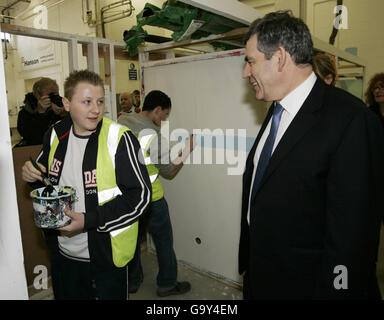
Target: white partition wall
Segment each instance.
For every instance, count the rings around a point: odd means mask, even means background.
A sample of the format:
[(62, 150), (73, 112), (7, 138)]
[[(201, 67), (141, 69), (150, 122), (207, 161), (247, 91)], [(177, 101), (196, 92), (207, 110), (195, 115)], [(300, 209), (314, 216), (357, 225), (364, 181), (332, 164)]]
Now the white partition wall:
[(0, 178), (0, 256), (0, 300), (10, 300), (17, 299), (21, 300), (28, 299), (27, 285), (24, 267), (24, 259), (23, 255), (16, 192), (11, 143), (7, 101), (6, 96), (6, 88), (2, 49), (0, 49)]
[(176, 155), (182, 143), (177, 141), (193, 132), (198, 144), (188, 162), (174, 179), (170, 181), (162, 179), (166, 198), (168, 202), (173, 227), (175, 251), (178, 259), (206, 271), (235, 282), (240, 281), (237, 269), (238, 245), (239, 241), (242, 183), (242, 177), (246, 156), (252, 145), (270, 104), (257, 102), (248, 80), (241, 79), (244, 58), (243, 50), (218, 53), (144, 63), (142, 67), (145, 94), (152, 90), (161, 90), (168, 94), (172, 101), (172, 109), (169, 121), (169, 133), (163, 125), (163, 131), (175, 146), (171, 149)]

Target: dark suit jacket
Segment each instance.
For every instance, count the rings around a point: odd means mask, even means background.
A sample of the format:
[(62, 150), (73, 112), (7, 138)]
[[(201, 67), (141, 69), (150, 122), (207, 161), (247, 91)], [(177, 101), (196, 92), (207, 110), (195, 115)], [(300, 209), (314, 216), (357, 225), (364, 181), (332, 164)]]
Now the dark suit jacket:
[[(247, 221), (247, 214), (252, 175), (254, 169), (253, 160), (258, 142), (271, 116), (271, 108), (248, 156), (243, 181), (242, 213), (239, 258), (239, 273), (247, 272), (248, 283), (254, 298), (277, 299), (301, 299), (370, 298), (374, 295), (370, 287), (376, 283), (375, 266), (379, 238), (380, 222), (383, 213), (384, 155), (384, 134), (377, 117), (365, 107), (361, 100), (342, 90), (328, 85), (317, 79), (313, 89), (281, 139), (272, 156), (250, 210), (250, 226)], [(334, 269), (340, 265), (347, 267), (347, 289), (335, 289), (334, 282), (340, 283), (341, 279), (336, 277), (346, 274)]]

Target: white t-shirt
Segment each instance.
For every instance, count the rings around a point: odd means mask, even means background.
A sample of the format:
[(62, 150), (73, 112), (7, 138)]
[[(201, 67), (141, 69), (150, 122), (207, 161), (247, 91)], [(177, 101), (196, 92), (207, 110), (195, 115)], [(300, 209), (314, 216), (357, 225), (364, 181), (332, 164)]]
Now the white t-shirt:
[[(83, 179), (83, 172), (82, 165), (86, 146), (88, 142), (89, 136), (85, 137), (79, 136), (73, 133), (73, 125), (69, 135), (67, 150), (59, 183), (60, 186), (70, 186), (76, 189), (76, 196), (78, 200), (74, 202), (72, 210), (73, 211), (78, 213), (85, 212), (85, 201)], [(58, 237), (59, 251), (65, 256), (72, 259), (89, 262), (90, 258), (88, 248), (88, 241), (87, 232), (78, 232), (78, 233), (68, 236), (62, 234)]]

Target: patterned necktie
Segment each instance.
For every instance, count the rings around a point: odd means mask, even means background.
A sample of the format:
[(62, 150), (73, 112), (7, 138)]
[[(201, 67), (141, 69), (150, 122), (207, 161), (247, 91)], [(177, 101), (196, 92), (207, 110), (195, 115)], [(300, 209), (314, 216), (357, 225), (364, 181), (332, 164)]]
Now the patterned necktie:
[(272, 152), (277, 133), (280, 121), (284, 108), (277, 102), (275, 102), (271, 124), (270, 131), (262, 150), (260, 156), (258, 163), (253, 185), (252, 189), (251, 200), (252, 202), (254, 198), (265, 171), (268, 165)]

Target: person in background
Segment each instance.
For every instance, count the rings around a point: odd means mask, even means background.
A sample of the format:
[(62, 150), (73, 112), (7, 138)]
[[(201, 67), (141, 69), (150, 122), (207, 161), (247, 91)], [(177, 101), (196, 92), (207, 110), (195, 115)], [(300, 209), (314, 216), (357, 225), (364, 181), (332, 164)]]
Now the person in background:
[(336, 82), (337, 78), (337, 71), (335, 62), (334, 58), (325, 53), (317, 53), (313, 58), (313, 69), (316, 74), (320, 76), (320, 78), (324, 80), (324, 82), (330, 85), (334, 86)]
[(133, 106), (136, 108), (134, 109), (136, 113), (140, 113), (141, 109), (140, 111), (140, 103), (141, 105), (140, 96), (140, 92), (139, 90), (135, 90), (132, 92), (132, 96)]
[(366, 103), (369, 107), (369, 109), (373, 111), (379, 118), (384, 128), (384, 73), (377, 73), (371, 78), (369, 82), (368, 87), (365, 93), (365, 99)]
[[(164, 196), (163, 188), (159, 178), (159, 174), (168, 179), (173, 179), (183, 166), (183, 162), (192, 150), (194, 141), (194, 138), (187, 140), (186, 145), (182, 153), (174, 162), (178, 164), (173, 164), (170, 159), (170, 152), (169, 148), (165, 148), (168, 144), (165, 137), (160, 134), (161, 123), (167, 119), (171, 111), (171, 101), (169, 97), (161, 91), (155, 90), (148, 93), (144, 101), (142, 111), (138, 113), (123, 114), (118, 120), (118, 123), (128, 126), (138, 136), (144, 154), (144, 158), (146, 162), (152, 185), (152, 202), (144, 223), (147, 227), (149, 232), (152, 236), (156, 247), (157, 257), (159, 269), (157, 277), (157, 294), (161, 297), (186, 293), (191, 289), (190, 282), (177, 282), (177, 262), (175, 253), (173, 247), (173, 239), (172, 226), (169, 214), (168, 204)], [(143, 280), (143, 272), (140, 257), (140, 242), (138, 244), (134, 259), (128, 264), (129, 279), (128, 284), (130, 293), (135, 293), (139, 288)]]
[(24, 105), (19, 112), (17, 122), (17, 129), (22, 139), (16, 146), (18, 147), (32, 145), (39, 145), (43, 143), (43, 137), (48, 128), (56, 122), (62, 119), (66, 112), (65, 112), (64, 108), (58, 106), (51, 101), (49, 97), (49, 93), (59, 93), (59, 89), (56, 81), (49, 78), (42, 78), (33, 84), (33, 91), (25, 95)]
[[(104, 87), (102, 79), (95, 73), (87, 70), (73, 71), (65, 81), (65, 96), (63, 100), (64, 108), (70, 114), (45, 133), (43, 147), (37, 159), (40, 169), (47, 174), (52, 184), (75, 187), (77, 199), (72, 210), (65, 208), (64, 213), (71, 218), (70, 224), (55, 230), (44, 229), (45, 239), (51, 252), (52, 281), (55, 300), (127, 300), (127, 274), (126, 265), (133, 256), (136, 246), (138, 218), (144, 213), (151, 201), (151, 185), (145, 165), (138, 158), (141, 153), (138, 140), (130, 130), (104, 117)], [(31, 161), (27, 161), (22, 168), (22, 177), (24, 181), (41, 185), (42, 177), (39, 171), (34, 168)]]
[(121, 108), (121, 110), (118, 114), (118, 118), (119, 117), (123, 114), (130, 113), (134, 111), (132, 96), (129, 92), (122, 92), (120, 95), (119, 100)]
[(384, 178), (384, 132), (376, 116), (369, 111), (361, 100), (343, 90), (327, 84), (315, 75), (312, 68), (313, 44), (309, 29), (302, 20), (285, 11), (270, 12), (250, 25), (246, 40), (245, 59), (243, 77), (249, 80), (257, 100), (273, 101), (271, 106), (247, 158), (243, 180), (243, 189), (239, 254), (239, 273), (244, 274), (243, 291), (245, 299), (267, 299), (274, 300), (297, 299), (381, 299), (376, 276), (376, 264), (383, 208)]

